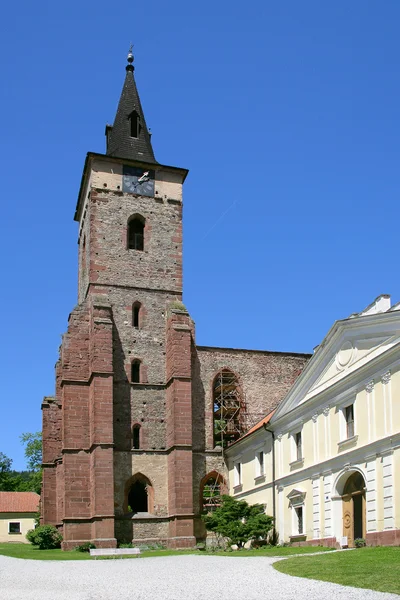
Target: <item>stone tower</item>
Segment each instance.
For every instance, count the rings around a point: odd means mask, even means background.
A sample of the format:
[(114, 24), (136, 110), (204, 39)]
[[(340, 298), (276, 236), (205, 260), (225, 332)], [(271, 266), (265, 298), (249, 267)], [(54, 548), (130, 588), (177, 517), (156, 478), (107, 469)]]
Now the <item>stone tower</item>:
[[(68, 330), (63, 339), (57, 370), (56, 399), (46, 398), (43, 405), (44, 463), (43, 492), (43, 521), (55, 523), (63, 528), (64, 548), (76, 546), (79, 541), (91, 539), (97, 546), (114, 546), (117, 539), (168, 539), (170, 546), (189, 546), (194, 544), (191, 469), (191, 389), (190, 379), (192, 323), (180, 303), (182, 296), (182, 186), (188, 170), (159, 164), (155, 159), (134, 77), (133, 54), (129, 52), (124, 85), (113, 126), (106, 125), (107, 150), (105, 155), (87, 153), (75, 215), (79, 228), (79, 281), (78, 304), (70, 316)], [(136, 520), (123, 517), (134, 512)], [(158, 484), (156, 494), (152, 485), (155, 480)]]
[(135, 83), (133, 57), (129, 52), (124, 84), (113, 126), (106, 125), (106, 154), (87, 153), (75, 214), (78, 225), (79, 261), (78, 304), (70, 315), (56, 367), (56, 395), (43, 400), (43, 465), (42, 522), (56, 525), (62, 532), (64, 550), (90, 540), (98, 547), (113, 547), (119, 542), (161, 541), (171, 548), (189, 547), (205, 535), (200, 514), (217, 504), (227, 482), (223, 454), (224, 443), (234, 441), (279, 403), (307, 362), (309, 355), (195, 346), (193, 323), (182, 303), (182, 187), (188, 170), (157, 163)]

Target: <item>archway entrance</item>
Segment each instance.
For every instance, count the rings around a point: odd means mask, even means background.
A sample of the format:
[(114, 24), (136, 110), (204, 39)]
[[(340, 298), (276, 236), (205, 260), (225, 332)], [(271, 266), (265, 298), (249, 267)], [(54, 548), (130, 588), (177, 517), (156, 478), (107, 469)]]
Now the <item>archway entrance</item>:
[(147, 495), (146, 486), (143, 481), (137, 480), (132, 485), (129, 492), (128, 497), (128, 503), (133, 513), (142, 512), (148, 512), (148, 499)]
[(125, 512), (135, 513), (153, 513), (154, 507), (154, 499), (153, 488), (150, 481), (143, 475), (139, 473), (129, 480), (125, 488)]
[(344, 486), (342, 498), (343, 502), (343, 536), (347, 536), (348, 547), (354, 547), (354, 540), (358, 538), (365, 538), (366, 532), (365, 486), (365, 481), (361, 473), (355, 471), (347, 480)]

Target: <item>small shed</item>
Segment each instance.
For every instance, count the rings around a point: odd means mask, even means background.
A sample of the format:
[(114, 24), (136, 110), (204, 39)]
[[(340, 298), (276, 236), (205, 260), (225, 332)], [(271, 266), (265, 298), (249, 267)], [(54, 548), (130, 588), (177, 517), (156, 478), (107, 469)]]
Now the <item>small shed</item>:
[(39, 507), (40, 496), (33, 492), (0, 492), (0, 543), (7, 542), (21, 542), (28, 543), (25, 536), (29, 529), (35, 528), (35, 517)]

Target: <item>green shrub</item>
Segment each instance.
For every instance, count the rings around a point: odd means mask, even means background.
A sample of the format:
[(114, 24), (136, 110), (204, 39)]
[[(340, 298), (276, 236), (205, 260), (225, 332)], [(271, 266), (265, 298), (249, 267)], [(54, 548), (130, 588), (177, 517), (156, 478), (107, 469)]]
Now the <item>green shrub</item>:
[(27, 540), (34, 545), (38, 546), (42, 550), (60, 548), (62, 539), (62, 535), (58, 532), (57, 528), (51, 525), (43, 525), (31, 530), (29, 530), (26, 536)]
[(211, 531), (229, 540), (231, 545), (235, 544), (241, 549), (247, 541), (267, 539), (273, 528), (273, 518), (265, 514), (264, 510), (265, 506), (260, 504), (249, 505), (245, 500), (238, 500), (227, 495), (222, 495), (222, 505), (214, 511), (202, 517), (208, 531)]
[(172, 310), (178, 310), (183, 312), (187, 312), (187, 310), (185, 306), (182, 302), (178, 300), (173, 300), (168, 306), (168, 316), (170, 316)]
[(354, 541), (355, 547), (358, 548), (365, 547), (366, 545), (366, 540), (363, 538), (356, 538)]
[(92, 549), (96, 549), (96, 546), (93, 544), (89, 542), (85, 542), (87, 543), (84, 543), (75, 547), (75, 550), (81, 552), (89, 552), (91, 548)]

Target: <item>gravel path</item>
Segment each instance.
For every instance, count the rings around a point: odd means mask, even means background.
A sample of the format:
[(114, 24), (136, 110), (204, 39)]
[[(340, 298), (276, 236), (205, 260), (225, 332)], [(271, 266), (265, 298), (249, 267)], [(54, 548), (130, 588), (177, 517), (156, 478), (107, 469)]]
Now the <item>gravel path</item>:
[(265, 599), (292, 600), (319, 600), (327, 598), (331, 600), (399, 600), (399, 596), (362, 589), (346, 587), (335, 584), (292, 577), (275, 571), (271, 564), (279, 559), (262, 557), (238, 558), (189, 555), (102, 561), (46, 561), (18, 559), (0, 556), (0, 600), (261, 600)]

